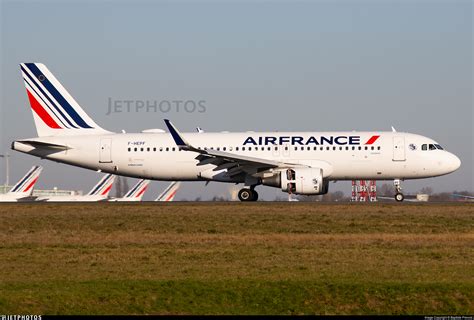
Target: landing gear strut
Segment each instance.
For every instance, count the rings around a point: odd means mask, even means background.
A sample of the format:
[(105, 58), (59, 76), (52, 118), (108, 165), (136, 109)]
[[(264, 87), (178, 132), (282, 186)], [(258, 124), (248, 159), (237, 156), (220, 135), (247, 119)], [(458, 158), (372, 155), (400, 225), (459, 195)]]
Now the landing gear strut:
[(258, 199), (258, 194), (254, 189), (250, 188), (244, 188), (240, 190), (238, 194), (239, 200), (246, 202), (247, 201), (257, 201)]
[(402, 190), (401, 183), (400, 179), (395, 179), (394, 181), (394, 185), (396, 190), (395, 199), (398, 202), (402, 202), (404, 200), (404, 196), (402, 192), (400, 191)]

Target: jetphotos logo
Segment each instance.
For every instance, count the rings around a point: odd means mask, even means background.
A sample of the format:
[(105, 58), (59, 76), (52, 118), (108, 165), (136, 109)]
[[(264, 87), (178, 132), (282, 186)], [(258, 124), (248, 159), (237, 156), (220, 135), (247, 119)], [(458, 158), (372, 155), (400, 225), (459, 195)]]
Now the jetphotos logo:
[[(256, 137), (248, 136), (242, 145), (283, 145), (287, 144), (294, 145), (361, 145), (361, 136), (322, 136), (318, 137), (312, 136), (307, 137), (297, 136), (262, 136)], [(367, 145), (372, 145), (379, 139), (380, 135), (373, 135), (367, 140), (362, 144)]]

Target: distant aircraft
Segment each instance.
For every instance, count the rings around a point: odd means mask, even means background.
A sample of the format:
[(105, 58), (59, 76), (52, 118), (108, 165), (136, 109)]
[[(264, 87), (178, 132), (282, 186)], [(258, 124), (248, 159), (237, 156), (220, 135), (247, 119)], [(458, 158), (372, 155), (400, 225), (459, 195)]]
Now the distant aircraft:
[(116, 176), (111, 174), (107, 174), (93, 187), (87, 195), (48, 196), (41, 196), (35, 199), (35, 201), (50, 202), (90, 202), (107, 201), (108, 197)]
[[(405, 198), (404, 201), (409, 202), (428, 202), (429, 197), (423, 198), (419, 198), (415, 196), (414, 198), (410, 197), (411, 198)], [(387, 200), (391, 201), (396, 200), (393, 197), (377, 196), (377, 199)]]
[(173, 181), (155, 200), (156, 201), (173, 201), (174, 198), (180, 186), (180, 182)]
[(150, 180), (142, 179), (137, 183), (137, 184), (126, 193), (124, 197), (120, 198), (115, 198), (109, 199), (109, 201), (114, 202), (136, 202), (141, 201), (147, 189), (150, 182)]
[(40, 175), (43, 168), (40, 166), (33, 166), (23, 178), (16, 184), (6, 193), (0, 195), (0, 202), (11, 202), (30, 201), (34, 200), (32, 193), (35, 185)]
[(452, 194), (453, 197), (458, 198), (463, 198), (467, 200), (468, 201), (474, 201), (474, 196), (463, 195), (459, 194)]
[[(33, 138), (17, 140), (12, 143), (12, 149), (45, 159), (81, 167), (125, 176), (155, 180), (180, 181), (214, 181), (245, 184), (238, 194), (240, 201), (256, 201), (259, 197), (254, 187), (262, 185), (278, 188), (285, 192), (300, 195), (320, 195), (328, 193), (330, 181), (349, 180), (393, 180), (396, 192), (395, 201), (404, 201), (401, 184), (402, 180), (427, 178), (448, 174), (457, 170), (462, 163), (457, 156), (445, 150), (433, 139), (415, 134), (392, 131), (388, 132), (261, 132), (219, 133), (201, 132), (181, 134), (169, 120), (164, 120), (170, 134), (156, 129), (146, 130), (141, 133), (116, 133), (105, 130), (93, 121), (47, 68), (42, 63), (21, 63), (21, 69), (38, 136)], [(289, 120), (296, 125), (301, 115), (290, 114)], [(261, 121), (271, 122), (274, 116), (270, 113)], [(314, 121), (316, 128), (319, 121), (316, 117)]]

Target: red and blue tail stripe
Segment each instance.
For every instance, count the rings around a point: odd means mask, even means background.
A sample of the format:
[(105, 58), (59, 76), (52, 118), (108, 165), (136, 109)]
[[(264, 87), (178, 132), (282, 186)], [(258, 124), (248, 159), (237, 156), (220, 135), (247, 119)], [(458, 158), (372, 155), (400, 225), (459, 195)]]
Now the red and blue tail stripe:
[(115, 179), (115, 176), (111, 174), (106, 174), (99, 182), (88, 194), (89, 195), (104, 195), (108, 193), (112, 187), (112, 185)]
[(123, 197), (126, 198), (137, 198), (143, 195), (144, 193), (147, 189), (149, 182), (149, 180), (142, 179)]
[(35, 166), (30, 169), (30, 171), (8, 192), (11, 193), (25, 193), (31, 190), (34, 185), (37, 181), (42, 170), (42, 166)]
[[(67, 92), (48, 71), (44, 66), (34, 63), (22, 63), (21, 68), (31, 106), (34, 111), (45, 123), (49, 127), (55, 129), (88, 129), (93, 128), (76, 109), (78, 108), (77, 104)], [(42, 71), (39, 65), (46, 70)]]
[[(42, 87), (39, 81), (30, 74), (27, 69), (21, 66), (22, 72), (31, 106), (33, 109), (48, 126), (52, 128), (78, 128), (72, 122), (72, 118), (71, 120), (67, 118), (57, 102), (54, 101), (52, 97), (45, 92)], [(49, 118), (53, 119), (53, 121), (46, 122), (44, 118)], [(36, 108), (33, 107), (33, 104), (35, 104)], [(35, 97), (39, 97), (40, 101)], [(40, 105), (39, 101), (43, 102)], [(61, 126), (58, 126), (60, 122)], [(47, 109), (43, 107), (44, 105)]]

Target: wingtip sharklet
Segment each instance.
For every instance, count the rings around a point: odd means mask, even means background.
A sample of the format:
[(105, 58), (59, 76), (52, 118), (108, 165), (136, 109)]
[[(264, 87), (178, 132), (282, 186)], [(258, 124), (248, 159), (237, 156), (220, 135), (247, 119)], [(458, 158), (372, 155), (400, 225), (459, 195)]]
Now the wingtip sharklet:
[(188, 147), (189, 145), (184, 139), (176, 128), (171, 122), (170, 120), (166, 119), (164, 119), (164, 121), (169, 131), (178, 147)]

